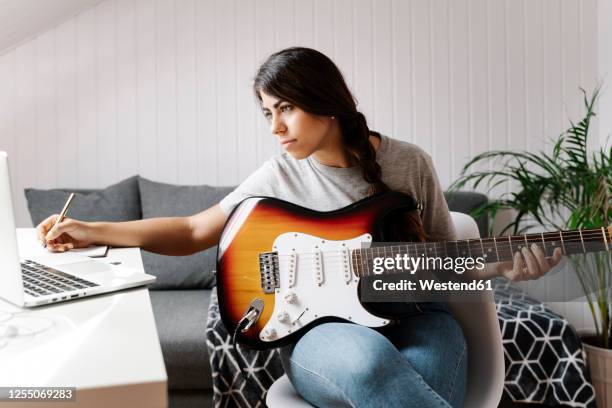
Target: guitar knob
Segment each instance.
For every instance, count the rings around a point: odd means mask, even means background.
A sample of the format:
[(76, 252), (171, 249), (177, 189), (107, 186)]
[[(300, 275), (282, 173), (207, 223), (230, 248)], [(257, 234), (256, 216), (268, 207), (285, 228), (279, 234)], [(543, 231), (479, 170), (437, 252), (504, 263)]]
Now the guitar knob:
[(289, 319), (289, 315), (286, 311), (282, 311), (278, 313), (277, 316), (278, 321), (283, 322), (287, 322)]
[(285, 301), (288, 303), (293, 304), (297, 302), (297, 295), (293, 292), (288, 292), (284, 297)]
[(276, 337), (276, 333), (277, 334), (275, 329), (271, 328), (272, 329), (265, 329), (262, 333), (262, 337), (265, 339), (270, 340)]

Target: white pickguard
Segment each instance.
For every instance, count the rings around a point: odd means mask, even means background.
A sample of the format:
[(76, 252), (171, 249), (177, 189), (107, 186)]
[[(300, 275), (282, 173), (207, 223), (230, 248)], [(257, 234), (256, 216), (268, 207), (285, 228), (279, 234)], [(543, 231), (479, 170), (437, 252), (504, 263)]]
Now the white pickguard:
[[(371, 314), (361, 304), (358, 297), (359, 278), (353, 272), (350, 260), (350, 250), (363, 248), (362, 243), (371, 243), (372, 237), (368, 234), (344, 241), (323, 240), (318, 237), (301, 233), (290, 232), (279, 235), (274, 242), (273, 251), (278, 252), (280, 285), (275, 291), (275, 304), (272, 316), (259, 335), (262, 341), (273, 341), (284, 337), (313, 321), (319, 318), (329, 316), (339, 317), (369, 327), (379, 327), (389, 324), (389, 320)], [(345, 262), (348, 253), (348, 266)]]

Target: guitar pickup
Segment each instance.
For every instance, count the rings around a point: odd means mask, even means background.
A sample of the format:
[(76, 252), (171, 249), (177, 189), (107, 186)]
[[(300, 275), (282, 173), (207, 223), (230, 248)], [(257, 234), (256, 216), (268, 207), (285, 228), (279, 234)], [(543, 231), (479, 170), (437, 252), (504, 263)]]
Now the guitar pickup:
[(323, 255), (321, 250), (316, 250), (315, 252), (314, 250), (313, 263), (313, 269), (315, 273), (314, 275), (315, 279), (315, 283), (320, 286), (323, 282), (324, 275), (323, 266)]
[(347, 284), (349, 284), (352, 278), (351, 274), (350, 259), (350, 252), (348, 248), (344, 247), (341, 252), (343, 254), (341, 255), (342, 261), (342, 268), (344, 279)]
[(289, 255), (288, 276), (288, 287), (294, 287), (296, 278), (297, 266), (298, 260), (298, 256), (297, 254), (294, 250), (290, 256)]

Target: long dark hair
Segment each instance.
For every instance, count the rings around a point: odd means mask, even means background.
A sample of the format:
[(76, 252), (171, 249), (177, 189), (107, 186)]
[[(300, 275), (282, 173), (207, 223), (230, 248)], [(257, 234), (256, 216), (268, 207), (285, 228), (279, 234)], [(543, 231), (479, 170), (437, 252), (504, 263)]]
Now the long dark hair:
[(389, 190), (382, 180), (381, 166), (376, 162), (376, 153), (369, 140), (369, 135), (380, 135), (369, 129), (364, 115), (358, 111), (355, 99), (348, 88), (341, 72), (329, 58), (320, 52), (310, 48), (292, 47), (273, 53), (260, 67), (254, 80), (253, 89), (257, 98), (261, 101), (260, 91), (293, 104), (303, 110), (312, 114), (336, 117), (339, 121), (343, 139), (343, 144), (352, 162), (361, 168), (364, 180), (370, 185), (368, 196)]
[[(364, 179), (369, 185), (368, 196), (390, 191), (389, 187), (382, 181), (382, 170), (376, 159), (376, 152), (369, 140), (370, 135), (381, 137), (379, 133), (369, 129), (364, 115), (358, 111), (356, 101), (349, 89), (342, 74), (334, 62), (322, 53), (313, 49), (300, 47), (291, 47), (277, 52), (269, 56), (259, 69), (254, 79), (253, 90), (258, 100), (262, 102), (260, 91), (288, 102), (311, 114), (333, 116), (339, 120), (344, 146), (352, 163), (360, 167)], [(425, 236), (417, 214), (407, 214), (406, 219), (419, 240), (423, 240)], [(403, 228), (397, 223), (394, 228)]]

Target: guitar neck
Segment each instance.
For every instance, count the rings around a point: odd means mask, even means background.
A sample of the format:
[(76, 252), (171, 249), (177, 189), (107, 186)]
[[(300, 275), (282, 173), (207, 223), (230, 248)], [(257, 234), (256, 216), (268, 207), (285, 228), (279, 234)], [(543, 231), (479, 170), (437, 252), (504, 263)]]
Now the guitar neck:
[(537, 233), (489, 238), (451, 241), (405, 243), (387, 246), (378, 246), (354, 250), (352, 254), (354, 269), (359, 276), (367, 276), (373, 267), (375, 258), (402, 258), (406, 256), (410, 258), (461, 258), (482, 258), (484, 263), (492, 263), (512, 260), (514, 254), (525, 246), (529, 247), (533, 244), (537, 244), (543, 250), (547, 257), (551, 256), (556, 248), (560, 248), (564, 255), (578, 254), (591, 252), (608, 251), (612, 248), (610, 229), (602, 228)]

